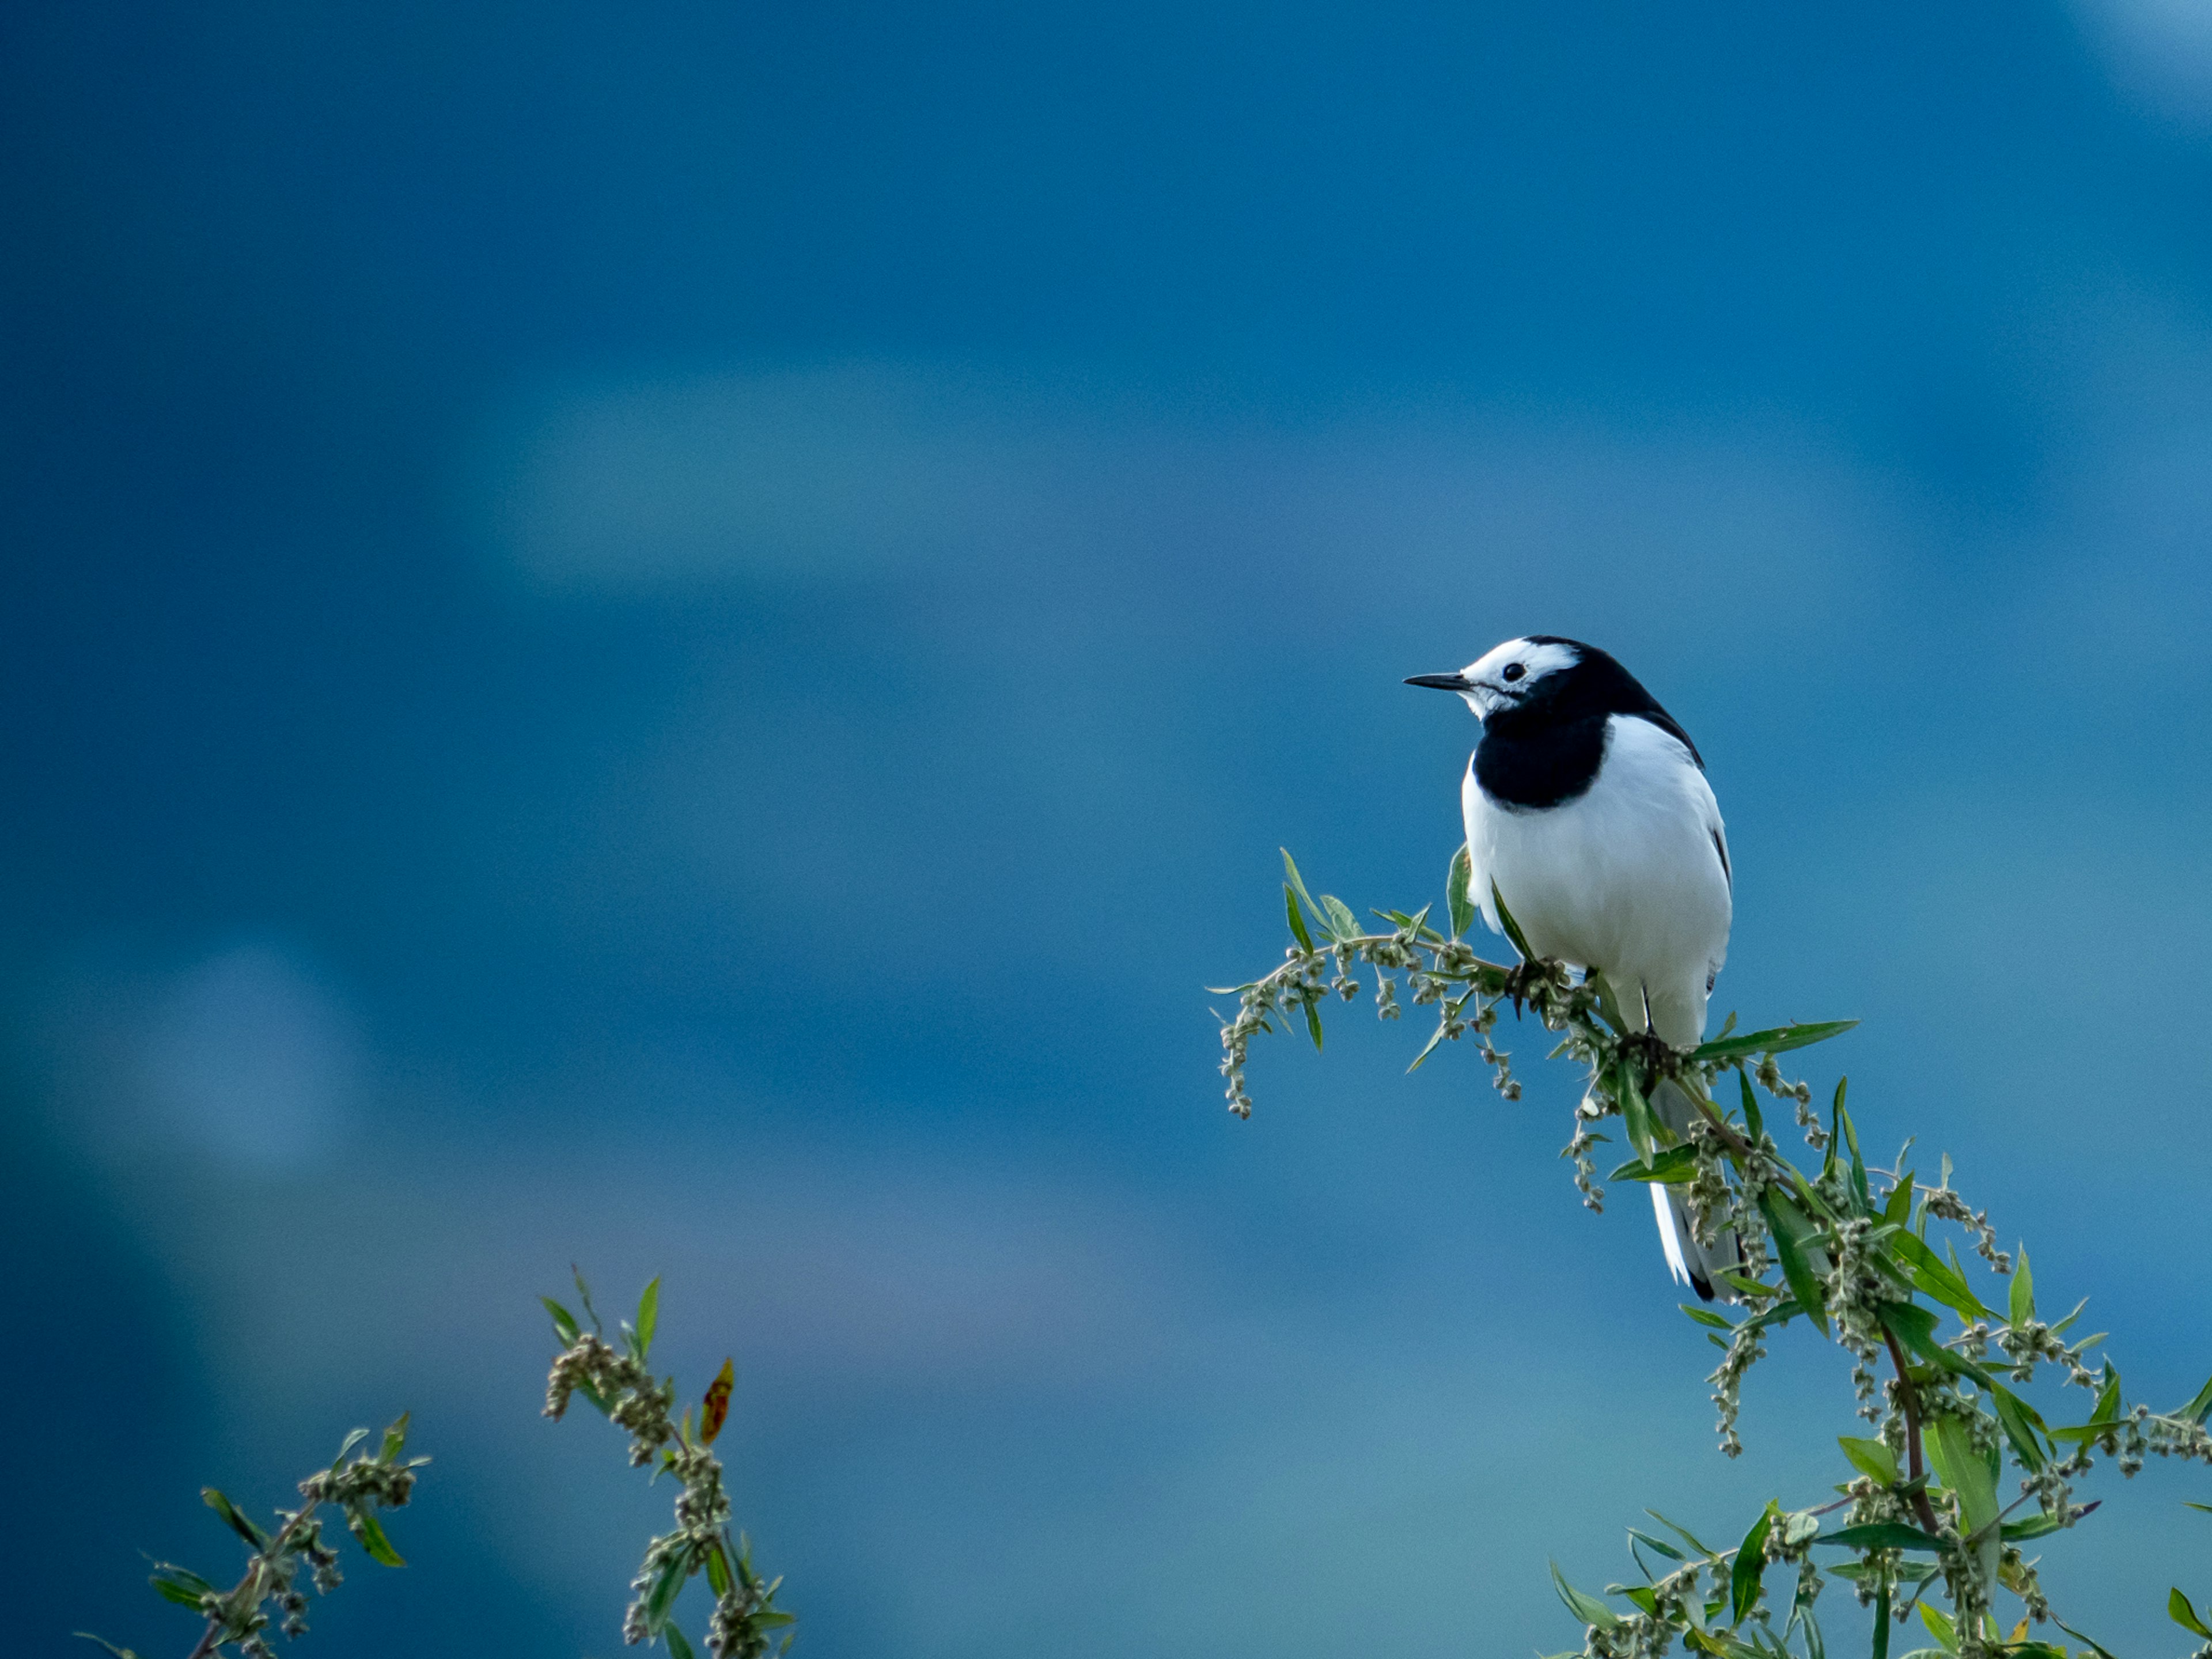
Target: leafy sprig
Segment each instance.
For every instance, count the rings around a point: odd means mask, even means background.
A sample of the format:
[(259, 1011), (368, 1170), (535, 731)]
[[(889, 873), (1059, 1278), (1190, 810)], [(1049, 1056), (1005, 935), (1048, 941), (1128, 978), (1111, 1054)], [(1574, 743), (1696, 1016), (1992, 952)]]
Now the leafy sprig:
[(730, 1533), (731, 1506), (724, 1486), (722, 1465), (710, 1449), (726, 1421), (735, 1368), (727, 1361), (703, 1398), (696, 1425), (691, 1407), (672, 1419), (677, 1393), (674, 1377), (657, 1379), (647, 1367), (659, 1317), (659, 1279), (645, 1286), (633, 1322), (622, 1322), (617, 1342), (608, 1341), (580, 1273), (574, 1275), (579, 1298), (593, 1328), (587, 1332), (561, 1303), (541, 1297), (563, 1347), (550, 1369), (544, 1415), (559, 1419), (577, 1395), (630, 1436), (629, 1463), (676, 1478), (675, 1528), (650, 1540), (624, 1617), (623, 1639), (631, 1644), (665, 1640), (673, 1659), (694, 1659), (693, 1649), (673, 1618), (677, 1599), (691, 1577), (704, 1573), (714, 1598), (704, 1640), (715, 1659), (757, 1659), (789, 1645), (789, 1632), (776, 1644), (772, 1633), (793, 1625), (793, 1615), (773, 1605), (781, 1579), (764, 1580), (753, 1570), (748, 1540)]
[[(403, 1459), (409, 1419), (404, 1413), (386, 1430), (374, 1455), (351, 1455), (371, 1431), (359, 1427), (346, 1437), (331, 1464), (299, 1483), (304, 1503), (299, 1510), (276, 1510), (274, 1530), (260, 1526), (216, 1487), (203, 1488), (203, 1500), (252, 1551), (244, 1574), (226, 1591), (186, 1567), (156, 1562), (149, 1582), (162, 1598), (198, 1613), (206, 1622), (189, 1659), (210, 1659), (233, 1646), (244, 1659), (274, 1659), (266, 1633), (273, 1620), (289, 1638), (306, 1633), (308, 1601), (298, 1582), (303, 1565), (314, 1591), (325, 1595), (342, 1581), (337, 1553), (322, 1538), (322, 1505), (337, 1506), (355, 1538), (373, 1560), (392, 1568), (406, 1565), (379, 1521), (379, 1510), (405, 1506), (426, 1457)], [(120, 1659), (137, 1659), (135, 1653), (82, 1631), (76, 1634)]]
[[(1511, 964), (1484, 960), (1462, 939), (1476, 915), (1464, 847), (1447, 875), (1448, 935), (1430, 924), (1430, 912), (1372, 911), (1389, 928), (1368, 928), (1334, 895), (1314, 897), (1286, 850), (1284, 901), (1291, 940), (1280, 967), (1221, 993), (1239, 998), (1221, 1033), (1230, 1109), (1249, 1117), (1248, 1059), (1255, 1037), (1302, 1024), (1318, 1050), (1326, 1003), (1359, 995), (1358, 967), (1376, 969), (1378, 1016), (1399, 1018), (1398, 975), (1413, 1005), (1434, 1006), (1437, 1019), (1413, 1067), (1443, 1043), (1472, 1036), (1504, 1098), (1521, 1097), (1508, 1055), (1492, 1041), (1503, 1008), (1534, 1016), (1587, 1078), (1565, 1156), (1589, 1208), (1603, 1207), (1592, 1153), (1615, 1117), (1633, 1155), (1606, 1177), (1677, 1187), (1701, 1244), (1734, 1234), (1740, 1270), (1721, 1275), (1739, 1316), (1685, 1304), (1723, 1357), (1711, 1376), (1723, 1451), (1737, 1455), (1740, 1389), (1771, 1333), (1802, 1321), (1850, 1354), (1857, 1407), (1875, 1436), (1838, 1439), (1850, 1473), (1832, 1501), (1795, 1511), (1770, 1502), (1733, 1547), (1714, 1550), (1659, 1516), (1680, 1545), (1631, 1528), (1631, 1550), (1644, 1579), (1589, 1595), (1553, 1571), (1560, 1597), (1584, 1626), (1588, 1659), (1646, 1659), (1680, 1640), (1691, 1651), (1740, 1659), (1826, 1658), (1815, 1603), (1828, 1579), (1843, 1581), (1874, 1614), (1873, 1659), (1888, 1659), (1892, 1626), (1917, 1615), (1937, 1644), (1911, 1659), (2069, 1659), (2067, 1647), (2029, 1632), (2047, 1623), (2103, 1659), (2106, 1650), (2056, 1619), (2021, 1544), (2069, 1528), (2098, 1506), (2073, 1503), (2073, 1486), (2102, 1454), (2131, 1476), (2150, 1455), (2212, 1462), (2212, 1382), (2172, 1413), (2125, 1402), (2117, 1366), (2087, 1360), (2103, 1334), (2065, 1340), (2082, 1307), (2052, 1324), (2040, 1321), (2025, 1249), (2014, 1267), (1991, 1222), (1953, 1189), (1948, 1157), (1934, 1185), (1919, 1182), (1901, 1153), (1894, 1171), (1869, 1166), (1839, 1082), (1824, 1123), (1806, 1083), (1784, 1079), (1776, 1056), (1840, 1036), (1856, 1021), (1796, 1024), (1738, 1034), (1733, 1018), (1697, 1048), (1674, 1050), (1624, 1021), (1602, 981), (1536, 957), (1495, 886), (1489, 907), (1518, 957)], [(2045, 1365), (2094, 1396), (2086, 1419), (2054, 1426), (2022, 1391)], [(1984, 1302), (1953, 1243), (1930, 1243), (1933, 1224), (1957, 1228), (1991, 1274), (2010, 1277), (2001, 1313)], [(1818, 1164), (1801, 1168), (1768, 1132), (1759, 1096), (1787, 1102)], [(2179, 1588), (2168, 1601), (2173, 1621), (2208, 1641), (2197, 1659), (2212, 1659), (2212, 1631)], [(1650, 1103), (1662, 1087), (1679, 1091), (1691, 1108), (1680, 1133)], [(1786, 1604), (1769, 1606), (1765, 1577), (1776, 1565), (1795, 1570)], [(1995, 1617), (1999, 1589), (2020, 1598), (2023, 1614), (2008, 1633)], [(2008, 1462), (2020, 1478), (2009, 1503), (2000, 1491)], [(1674, 1564), (1655, 1571), (1645, 1549)]]

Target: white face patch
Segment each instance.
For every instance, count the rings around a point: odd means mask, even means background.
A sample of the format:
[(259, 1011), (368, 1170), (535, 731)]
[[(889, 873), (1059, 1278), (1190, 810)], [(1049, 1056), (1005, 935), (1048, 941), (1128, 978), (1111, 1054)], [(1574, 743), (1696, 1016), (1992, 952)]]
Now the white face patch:
[(1580, 658), (1573, 647), (1516, 639), (1501, 644), (1462, 672), (1470, 688), (1461, 695), (1480, 719), (1520, 700), (1536, 683), (1549, 675), (1572, 666)]

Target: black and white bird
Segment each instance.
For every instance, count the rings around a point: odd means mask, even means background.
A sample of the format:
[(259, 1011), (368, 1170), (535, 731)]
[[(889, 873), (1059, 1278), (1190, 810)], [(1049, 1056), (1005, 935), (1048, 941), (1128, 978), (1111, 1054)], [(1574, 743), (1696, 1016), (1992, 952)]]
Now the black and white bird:
[[(1407, 684), (1458, 692), (1483, 725), (1461, 796), (1475, 896), (1492, 929), (1499, 929), (1492, 883), (1535, 952), (1599, 975), (1632, 1030), (1646, 1030), (1674, 1048), (1692, 1048), (1703, 1038), (1709, 995), (1725, 957), (1732, 914), (1732, 876), (1724, 826), (1698, 750), (1683, 728), (1620, 662), (1601, 649), (1558, 636), (1533, 635), (1505, 641), (1459, 672), (1415, 676)], [(1736, 1299), (1717, 1272), (1738, 1267), (1736, 1239), (1724, 1231), (1704, 1247), (1694, 1238), (1680, 1188), (1653, 1185), (1653, 1199), (1669, 1271), (1704, 1298)], [(1654, 1112), (1678, 1134), (1686, 1127), (1693, 1108), (1675, 1085), (1663, 1081), (1652, 1093)]]

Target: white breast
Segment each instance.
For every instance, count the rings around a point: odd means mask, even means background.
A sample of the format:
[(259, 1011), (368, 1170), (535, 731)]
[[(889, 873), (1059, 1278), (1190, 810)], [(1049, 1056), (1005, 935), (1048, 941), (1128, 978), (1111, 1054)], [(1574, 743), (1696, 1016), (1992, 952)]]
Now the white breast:
[(1731, 915), (1729, 883), (1722, 856), (1725, 833), (1711, 787), (1682, 743), (1644, 719), (1615, 715), (1608, 722), (1606, 752), (1598, 775), (1585, 793), (1556, 807), (1534, 810), (1500, 806), (1482, 793), (1470, 765), (1462, 799), (1475, 890), (1494, 928), (1488, 888), (1492, 879), (1537, 953), (1602, 970), (1633, 1019), (1637, 1000), (1648, 1001), (1656, 1033), (1675, 1046), (1690, 1046), (1702, 1036), (1709, 984), (1724, 960)]

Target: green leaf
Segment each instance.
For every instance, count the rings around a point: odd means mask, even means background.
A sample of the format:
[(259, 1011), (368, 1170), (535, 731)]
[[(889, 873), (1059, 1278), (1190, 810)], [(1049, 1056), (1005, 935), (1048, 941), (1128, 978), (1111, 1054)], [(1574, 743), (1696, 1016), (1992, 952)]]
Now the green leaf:
[(386, 1429), (382, 1438), (377, 1461), (380, 1465), (389, 1466), (396, 1461), (404, 1447), (407, 1431), (411, 1415), (411, 1412), (404, 1413)]
[(731, 1595), (732, 1582), (730, 1569), (722, 1545), (718, 1542), (708, 1553), (705, 1566), (710, 1589), (718, 1601)]
[(1679, 1304), (1680, 1310), (1697, 1322), (1718, 1330), (1733, 1331), (1735, 1328), (1730, 1321), (1706, 1308), (1696, 1304)]
[(1646, 1509), (1644, 1512), (1680, 1537), (1702, 1556), (1713, 1557), (1717, 1553), (1697, 1538), (1686, 1528), (1655, 1510)]
[(1820, 1545), (1835, 1545), (1855, 1549), (1891, 1549), (1940, 1552), (1943, 1540), (1904, 1522), (1883, 1522), (1855, 1524), (1818, 1537), (1812, 1541)]
[(1761, 1188), (1759, 1203), (1767, 1222), (1785, 1278), (1794, 1298), (1826, 1336), (1827, 1332), (1824, 1284), (1808, 1263), (1802, 1244), (1811, 1229), (1802, 1214), (1771, 1186)]
[(642, 1363), (647, 1359), (657, 1327), (660, 1279), (657, 1275), (643, 1289), (637, 1309), (635, 1327), (637, 1358)]
[(1646, 1166), (1653, 1162), (1656, 1148), (1656, 1128), (1649, 1104), (1636, 1077), (1634, 1065), (1624, 1060), (1616, 1074), (1616, 1094), (1622, 1109), (1626, 1135)]
[(1885, 1581), (1880, 1589), (1875, 1607), (1872, 1659), (1887, 1659), (1892, 1625), (1891, 1587)]
[(1330, 931), (1338, 939), (1352, 939), (1360, 937), (1361, 930), (1357, 920), (1347, 905), (1333, 896), (1325, 894), (1322, 897), (1322, 910)]
[(2172, 1620), (2197, 1636), (2212, 1638), (2212, 1632), (2198, 1616), (2189, 1599), (2180, 1589), (2174, 1587), (2170, 1591), (2167, 1609)]
[(1914, 1176), (1911, 1171), (1906, 1171), (1888, 1194), (1885, 1203), (1882, 1218), (1885, 1223), (1904, 1228), (1909, 1226), (1914, 1189)]
[(1754, 1522), (1737, 1549), (1731, 1569), (1730, 1590), (1732, 1624), (1740, 1626), (1759, 1598), (1765, 1566), (1765, 1542), (1778, 1512), (1778, 1504), (1771, 1500), (1765, 1511)]
[(190, 1570), (168, 1563), (157, 1562), (149, 1581), (156, 1592), (166, 1601), (197, 1610), (202, 1607), (204, 1598), (220, 1594), (216, 1587)]
[(2212, 1513), (2212, 1505), (2197, 1503), (2192, 1501), (2185, 1500), (2185, 1506), (2207, 1513)]
[(1748, 1073), (1739, 1068), (1738, 1073), (1743, 1113), (1752, 1144), (1756, 1146), (1764, 1137), (1763, 1119)]
[(1894, 1253), (1906, 1263), (1911, 1283), (1933, 1298), (1956, 1310), (1966, 1320), (1996, 1318), (1993, 1312), (1984, 1306), (1963, 1279), (1922, 1240), (1908, 1231), (1901, 1231), (1887, 1241)]
[(1926, 1360), (1954, 1375), (1968, 1377), (1984, 1388), (1993, 1389), (1996, 1386), (1986, 1370), (1944, 1347), (1934, 1336), (1937, 1318), (1929, 1310), (1904, 1303), (1882, 1303), (1876, 1306), (1877, 1316), (1885, 1327), (1906, 1346)]
[[(1610, 1181), (1632, 1180), (1650, 1182), (1673, 1183), (1686, 1182), (1693, 1177), (1696, 1169), (1696, 1150), (1686, 1142), (1657, 1152), (1648, 1164), (1638, 1158), (1621, 1164), (1607, 1177)], [(1636, 1132), (1631, 1128), (1632, 1139)]]
[(1923, 1623), (1937, 1640), (1945, 1652), (1955, 1654), (1959, 1650), (1954, 1625), (1951, 1618), (1923, 1601), (1918, 1607)]
[(2024, 1244), (2019, 1249), (2017, 1267), (2009, 1287), (2008, 1304), (2008, 1322), (2016, 1332), (2033, 1319), (2035, 1315), (2032, 1276), (2028, 1255)]
[(258, 1550), (265, 1549), (270, 1541), (268, 1535), (261, 1528), (246, 1516), (220, 1491), (211, 1486), (202, 1490), (203, 1501), (213, 1510), (238, 1534)]
[(1571, 1613), (1585, 1625), (1610, 1630), (1620, 1624), (1620, 1619), (1601, 1601), (1575, 1589), (1565, 1578), (1557, 1563), (1551, 1563), (1551, 1573), (1559, 1595)]
[(2055, 1513), (2039, 1513), (2024, 1521), (2002, 1523), (2000, 1534), (2006, 1542), (2021, 1541), (2046, 1535), (2061, 1529), (2066, 1525), (2066, 1520), (2062, 1515)]
[(2201, 1425), (2212, 1415), (2212, 1380), (2208, 1380), (2190, 1401), (2177, 1411), (2173, 1415)]
[(664, 1560), (644, 1599), (644, 1616), (648, 1636), (657, 1636), (665, 1629), (672, 1614), (673, 1603), (689, 1576), (687, 1554), (680, 1551)]
[(1285, 883), (1284, 891), (1287, 915), (1291, 930), (1302, 950), (1311, 955), (1315, 949), (1297, 899), (1291, 886)]
[(1626, 1530), (1632, 1540), (1637, 1540), (1672, 1559), (1681, 1560), (1685, 1559), (1679, 1549), (1632, 1526)]
[(2034, 1408), (2010, 1391), (1993, 1383), (1990, 1390), (1994, 1411), (2008, 1439), (2025, 1466), (2032, 1472), (2040, 1471), (2046, 1458), (2036, 1431), (2045, 1427), (2043, 1419)]
[(102, 1648), (115, 1659), (139, 1659), (133, 1650), (120, 1647), (94, 1634), (79, 1631), (71, 1633), (76, 1638), (89, 1641)]
[(388, 1539), (372, 1509), (364, 1502), (347, 1506), (347, 1524), (356, 1539), (371, 1559), (387, 1567), (404, 1567), (406, 1564)]
[(1936, 1417), (1923, 1427), (1923, 1442), (1929, 1459), (1944, 1482), (1958, 1495), (1962, 1512), (1962, 1531), (1978, 1538), (1984, 1582), (1996, 1584), (2002, 1545), (1996, 1524), (2000, 1510), (1995, 1473), (1983, 1453), (1974, 1445), (1966, 1422), (1955, 1416), (1944, 1415)]
[(1860, 1022), (1854, 1020), (1793, 1024), (1782, 1027), (1717, 1038), (1698, 1047), (1691, 1058), (1700, 1062), (1723, 1061), (1788, 1051), (1825, 1041), (1852, 1029)]
[(565, 1347), (574, 1346), (580, 1338), (580, 1331), (576, 1321), (565, 1307), (549, 1297), (541, 1296), (539, 1299), (550, 1316), (556, 1334)]
[(341, 1443), (331, 1466), (335, 1468), (343, 1464), (353, 1449), (368, 1437), (370, 1431), (366, 1428), (356, 1428), (349, 1432)]
[(1863, 1473), (1886, 1486), (1894, 1486), (1901, 1477), (1894, 1454), (1886, 1443), (1878, 1440), (1840, 1436), (1838, 1443), (1849, 1461)]
[(2115, 1659), (2109, 1650), (2089, 1637), (2054, 1618), (2052, 1622), (2057, 1623), (2065, 1633), (2088, 1646), (2099, 1659)]
[[(1323, 1031), (1316, 1005), (1310, 1001), (1303, 1005), (1304, 1015), (1310, 1039), (1317, 1053), (1323, 1050)], [(1426, 1049), (1421, 1057), (1425, 1058)]]
[(1473, 925), (1478, 910), (1470, 895), (1472, 872), (1471, 854), (1467, 844), (1463, 842), (1450, 861), (1447, 885), (1448, 910), (1454, 939), (1462, 937)]
[(1535, 954), (1529, 947), (1524, 933), (1509, 909), (1494, 879), (1492, 883), (1492, 894), (1494, 906), (1503, 930), (1523, 961), (1535, 961)]
[(1286, 848), (1279, 848), (1287, 876), (1299, 899), (1303, 901), (1305, 909), (1317, 918), (1323, 914), (1321, 907), (1309, 892), (1297, 866)]
[(666, 1626), (662, 1632), (672, 1659), (695, 1659), (693, 1650), (678, 1626), (672, 1622)]

